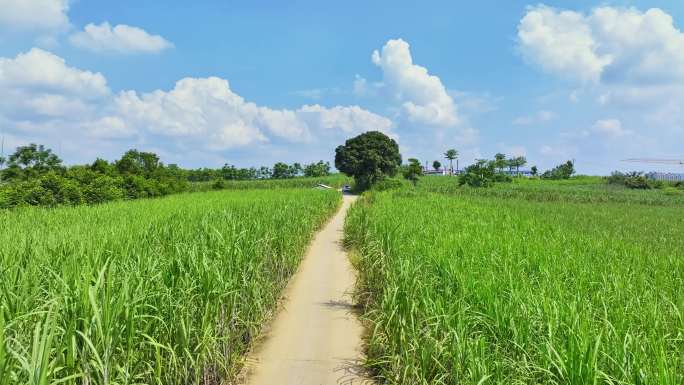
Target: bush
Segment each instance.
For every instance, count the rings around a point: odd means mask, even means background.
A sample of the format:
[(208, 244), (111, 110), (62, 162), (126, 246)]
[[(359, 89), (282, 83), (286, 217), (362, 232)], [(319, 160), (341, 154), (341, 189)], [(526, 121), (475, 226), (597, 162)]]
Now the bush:
[(83, 196), (81, 188), (77, 182), (66, 178), (53, 172), (50, 172), (41, 177), (40, 182), (41, 186), (47, 195), (48, 194), (51, 200), (49, 205), (51, 206), (64, 204), (69, 205), (75, 205), (83, 203)]
[(495, 181), (496, 176), (494, 163), (481, 160), (474, 164), (466, 167), (465, 172), (459, 176), (458, 181), (460, 186), (466, 185), (472, 187), (491, 187)]
[(624, 183), (626, 187), (633, 189), (651, 189), (652, 187), (647, 178), (641, 175), (637, 176), (631, 177), (626, 178)]
[(120, 178), (116, 178), (105, 175), (100, 175), (89, 184), (83, 187), (83, 193), (86, 203), (93, 204), (97, 204), (112, 201), (124, 199), (124, 192), (121, 186), (123, 182)]
[(513, 179), (511, 176), (503, 173), (495, 173), (493, 177), (493, 181), (499, 183), (512, 183)]
[(409, 185), (403, 180), (395, 178), (385, 178), (380, 181), (375, 183), (372, 188), (373, 191), (383, 191), (399, 189), (405, 186)]
[(572, 161), (568, 161), (565, 163), (557, 166), (551, 170), (544, 172), (541, 176), (542, 179), (550, 179), (554, 180), (565, 179), (569, 179), (575, 172), (574, 168), (574, 164)]
[(665, 195), (674, 196), (679, 196), (684, 195), (684, 188), (679, 188), (672, 186), (668, 186), (670, 187), (666, 187), (662, 190)]
[(613, 171), (609, 177), (606, 177), (606, 181), (608, 184), (623, 185), (625, 184), (625, 181), (627, 177), (627, 175), (623, 173), (618, 171)]
[(223, 181), (225, 180), (221, 178), (214, 181), (214, 183), (212, 183), (212, 189), (217, 190), (225, 189), (226, 185), (227, 184)]
[(606, 178), (608, 184), (622, 185), (631, 189), (659, 189), (664, 187), (664, 183), (661, 181), (653, 180), (643, 175), (643, 173), (634, 171), (626, 173), (622, 173), (618, 171), (614, 171), (610, 176)]

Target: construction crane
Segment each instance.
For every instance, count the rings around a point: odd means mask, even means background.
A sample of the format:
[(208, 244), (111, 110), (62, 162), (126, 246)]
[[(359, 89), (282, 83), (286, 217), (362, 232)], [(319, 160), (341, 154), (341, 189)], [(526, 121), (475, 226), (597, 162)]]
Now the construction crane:
[(622, 162), (643, 163), (659, 164), (670, 165), (684, 165), (684, 160), (670, 159), (644, 159), (633, 158), (629, 159), (626, 159)]

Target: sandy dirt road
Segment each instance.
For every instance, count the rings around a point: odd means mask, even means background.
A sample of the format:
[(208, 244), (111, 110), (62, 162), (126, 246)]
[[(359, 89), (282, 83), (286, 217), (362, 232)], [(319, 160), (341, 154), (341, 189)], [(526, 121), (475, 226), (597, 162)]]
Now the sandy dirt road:
[(344, 220), (347, 210), (355, 197), (345, 195), (342, 207), (331, 220), (315, 237), (298, 271), (286, 289), (283, 305), (263, 340), (248, 358), (245, 373), (247, 385), (330, 385), (339, 384), (354, 385), (372, 383), (361, 376), (358, 364), (362, 356), (362, 328), (354, 312), (350, 294), (355, 282), (355, 273), (341, 244)]

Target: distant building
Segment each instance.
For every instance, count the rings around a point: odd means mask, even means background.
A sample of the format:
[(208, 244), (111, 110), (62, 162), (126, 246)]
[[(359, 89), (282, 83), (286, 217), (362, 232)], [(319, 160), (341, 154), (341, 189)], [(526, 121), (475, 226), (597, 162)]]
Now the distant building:
[[(438, 175), (447, 176), (450, 174), (450, 170), (445, 168), (437, 170), (425, 168), (423, 168), (423, 174), (425, 175), (440, 176)], [(520, 171), (512, 170), (503, 170), (502, 172), (507, 175), (512, 176), (517, 176), (532, 177), (533, 175), (530, 170), (518, 170)], [(454, 170), (453, 173), (454, 176), (464, 173), (464, 170)]]
[(684, 173), (672, 173), (654, 172), (650, 172), (644, 175), (651, 180), (665, 181), (676, 182), (684, 181)]

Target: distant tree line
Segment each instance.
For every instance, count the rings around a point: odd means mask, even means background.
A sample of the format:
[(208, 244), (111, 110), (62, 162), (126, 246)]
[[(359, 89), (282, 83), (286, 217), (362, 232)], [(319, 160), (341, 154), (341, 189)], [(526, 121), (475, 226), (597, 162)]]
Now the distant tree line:
[(228, 180), (276, 179), (283, 179), (292, 178), (300, 176), (309, 177), (321, 177), (330, 175), (331, 169), (329, 162), (320, 161), (315, 163), (307, 164), (303, 166), (299, 163), (294, 163), (290, 165), (280, 162), (277, 163), (271, 168), (263, 166), (259, 168), (238, 168), (232, 165), (225, 164), (221, 169), (200, 168), (200, 169), (185, 170), (188, 181), (195, 182), (201, 182), (214, 181), (219, 179)]
[(614, 171), (610, 176), (606, 177), (607, 184), (620, 185), (632, 189), (646, 190), (651, 189), (676, 188), (684, 190), (684, 181), (668, 182), (649, 178), (642, 172), (635, 171), (627, 172)]
[(330, 164), (322, 161), (306, 165), (277, 163), (271, 168), (238, 168), (232, 165), (226, 165), (219, 169), (210, 169), (206, 168), (191, 170), (182, 169), (174, 164), (165, 165), (155, 153), (132, 150), (127, 151), (120, 159), (113, 162), (98, 158), (92, 164), (69, 166), (64, 166), (61, 159), (49, 149), (41, 145), (31, 144), (17, 148), (15, 153), (6, 158), (0, 159), (0, 208), (9, 208), (19, 206), (46, 206), (94, 204), (117, 200), (157, 197), (190, 190), (190, 182), (204, 182), (221, 180), (277, 179), (292, 178), (299, 176), (319, 177), (330, 175)]

